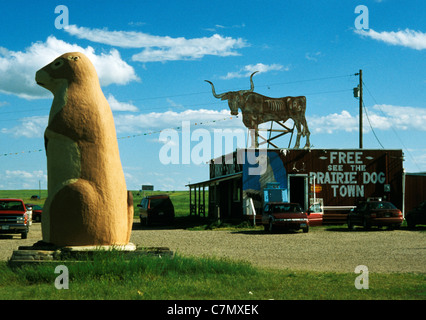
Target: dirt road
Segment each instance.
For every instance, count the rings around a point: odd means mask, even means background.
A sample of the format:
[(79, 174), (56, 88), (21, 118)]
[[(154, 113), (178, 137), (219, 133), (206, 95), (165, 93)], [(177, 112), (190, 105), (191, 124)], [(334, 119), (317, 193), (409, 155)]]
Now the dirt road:
[[(193, 231), (178, 229), (141, 229), (135, 220), (131, 241), (138, 246), (149, 247), (168, 247), (179, 254), (189, 256), (214, 256), (247, 261), (258, 266), (284, 269), (353, 272), (357, 265), (366, 265), (370, 272), (413, 272), (426, 273), (426, 233), (419, 231), (411, 231), (403, 229), (391, 231), (365, 231), (361, 229), (351, 232), (344, 227), (340, 228), (311, 228), (309, 233), (296, 232), (288, 233), (266, 234), (260, 230), (253, 230), (237, 232), (223, 231)], [(33, 223), (28, 239), (22, 240), (19, 235), (12, 236), (0, 235), (0, 260), (6, 260), (10, 258), (13, 251), (22, 245), (31, 245), (41, 239), (41, 232), (40, 223)]]

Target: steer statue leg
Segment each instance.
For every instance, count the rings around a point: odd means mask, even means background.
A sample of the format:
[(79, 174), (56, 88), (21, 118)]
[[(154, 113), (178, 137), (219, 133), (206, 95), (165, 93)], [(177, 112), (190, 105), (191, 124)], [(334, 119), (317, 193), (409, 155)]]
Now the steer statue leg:
[(306, 119), (304, 119), (303, 124), (303, 134), (306, 138), (305, 149), (309, 149), (310, 147), (310, 138), (309, 140), (310, 135), (310, 131), (309, 131)]
[(295, 124), (297, 131), (296, 142), (294, 146), (295, 149), (299, 149), (300, 145), (300, 141), (301, 135), (302, 135), (300, 122), (297, 121)]

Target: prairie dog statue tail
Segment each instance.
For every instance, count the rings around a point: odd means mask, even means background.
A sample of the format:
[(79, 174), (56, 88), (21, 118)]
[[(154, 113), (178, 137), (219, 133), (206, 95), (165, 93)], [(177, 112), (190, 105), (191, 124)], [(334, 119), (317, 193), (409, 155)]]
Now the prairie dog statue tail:
[(36, 73), (36, 83), (54, 93), (54, 97), (45, 134), (45, 144), (47, 159), (48, 183), (48, 197), (46, 201), (42, 218), (42, 227), (43, 241), (61, 246), (68, 245), (78, 246), (91, 245), (124, 245), (129, 242), (133, 217), (132, 195), (127, 190), (121, 163), (112, 112), (107, 101), (102, 92), (95, 68), (88, 58), (83, 53), (73, 52), (62, 55)]

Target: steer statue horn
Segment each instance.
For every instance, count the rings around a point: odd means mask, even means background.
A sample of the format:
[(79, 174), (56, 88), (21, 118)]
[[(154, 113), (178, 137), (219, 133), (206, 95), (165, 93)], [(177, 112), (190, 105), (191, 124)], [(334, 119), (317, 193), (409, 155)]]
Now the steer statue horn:
[(211, 85), (212, 89), (213, 96), (216, 98), (224, 100), (227, 99), (226, 95), (232, 93), (238, 93), (241, 95), (245, 93), (252, 92), (253, 92), (254, 88), (254, 84), (252, 79), (253, 75), (259, 72), (260, 71), (256, 71), (252, 73), (250, 77), (250, 82), (251, 86), (249, 90), (243, 90), (226, 92), (221, 94), (216, 94), (214, 86), (212, 82), (208, 80), (204, 80), (207, 82)]

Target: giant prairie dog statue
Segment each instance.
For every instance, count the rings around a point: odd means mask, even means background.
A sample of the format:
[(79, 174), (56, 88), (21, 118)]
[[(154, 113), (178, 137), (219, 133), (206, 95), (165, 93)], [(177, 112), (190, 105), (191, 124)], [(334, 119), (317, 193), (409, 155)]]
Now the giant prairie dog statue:
[(107, 101), (102, 92), (96, 71), (90, 60), (83, 53), (73, 52), (62, 55), (36, 73), (36, 83), (54, 93), (54, 97), (45, 134), (45, 145), (47, 157), (48, 183), (48, 197), (45, 203), (42, 218), (42, 231), (43, 241), (59, 246), (116, 245), (126, 245), (129, 241), (133, 218), (133, 201), (131, 193), (127, 190), (121, 163), (112, 112)]

